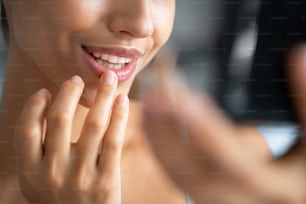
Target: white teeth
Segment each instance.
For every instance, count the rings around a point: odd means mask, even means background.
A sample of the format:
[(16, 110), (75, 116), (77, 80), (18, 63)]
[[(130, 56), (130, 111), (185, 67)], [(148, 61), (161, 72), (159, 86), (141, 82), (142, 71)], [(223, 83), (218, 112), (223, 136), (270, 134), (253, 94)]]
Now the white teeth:
[(109, 55), (105, 54), (102, 54), (101, 58), (106, 61), (109, 59)]
[(126, 59), (125, 58), (121, 58), (119, 57), (117, 61), (119, 62), (117, 63), (126, 63)]
[(99, 58), (101, 57), (101, 54), (97, 53), (93, 53), (94, 57)]
[(132, 62), (132, 58), (129, 58), (121, 57), (113, 55), (98, 53), (91, 51), (93, 50), (87, 49), (88, 52), (93, 55), (97, 62), (99, 64), (105, 67), (112, 69), (121, 69), (127, 65), (125, 64)]
[(103, 65), (104, 62), (103, 61), (98, 59), (99, 60), (95, 60), (101, 65)]
[(118, 61), (119, 57), (112, 55), (111, 55), (108, 60), (109, 62), (114, 63), (118, 63)]
[(124, 67), (124, 64), (116, 64), (118, 65), (114, 65), (114, 69), (120, 69)]
[(115, 69), (120, 69), (126, 66), (124, 65), (126, 64), (111, 64), (106, 62), (99, 59), (95, 60), (101, 65), (108, 68)]
[(99, 58), (99, 60), (103, 60), (113, 64), (122, 64), (129, 63), (133, 60), (130, 58), (120, 57), (113, 55), (104, 54), (96, 53), (92, 52), (94, 53), (92, 53), (95, 58)]

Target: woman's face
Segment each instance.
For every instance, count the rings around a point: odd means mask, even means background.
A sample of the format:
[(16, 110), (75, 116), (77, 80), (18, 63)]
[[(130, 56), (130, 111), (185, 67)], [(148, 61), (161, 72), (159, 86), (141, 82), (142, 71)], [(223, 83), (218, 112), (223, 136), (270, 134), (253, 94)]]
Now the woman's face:
[(24, 59), (33, 61), (37, 67), (42, 72), (57, 85), (62, 81), (76, 74), (84, 79), (86, 86), (82, 102), (89, 105), (93, 100), (100, 75), (106, 70), (112, 69), (117, 74), (119, 81), (119, 90), (124, 92), (128, 91), (135, 76), (152, 58), (158, 50), (168, 39), (172, 29), (175, 6), (175, 0), (52, 0), (34, 0), (18, 1), (9, 0), (5, 1), (9, 16), (10, 30), (15, 41), (22, 54)]

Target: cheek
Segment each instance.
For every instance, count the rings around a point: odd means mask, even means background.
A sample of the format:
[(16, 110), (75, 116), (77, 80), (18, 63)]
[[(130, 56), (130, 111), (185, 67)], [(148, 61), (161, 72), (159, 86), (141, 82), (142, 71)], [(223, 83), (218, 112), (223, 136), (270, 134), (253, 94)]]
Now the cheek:
[(64, 0), (66, 1), (60, 0), (48, 0), (49, 4), (42, 4), (39, 9), (44, 12), (41, 15), (45, 17), (47, 25), (53, 25), (57, 30), (59, 32), (62, 30), (74, 32), (84, 30), (90, 27), (99, 20), (99, 15), (101, 11), (102, 5), (104, 1), (98, 0)]
[(158, 51), (166, 42), (169, 38), (171, 34), (173, 27), (175, 11), (175, 5), (170, 3), (168, 3), (170, 4), (165, 6), (165, 2), (163, 1), (157, 1), (157, 3), (152, 5), (151, 6), (152, 17), (154, 26), (154, 32), (152, 38), (152, 43), (150, 49), (150, 51), (146, 59), (145, 59), (142, 64), (144, 68), (150, 61)]
[(102, 12), (96, 8), (101, 8), (103, 1), (97, 0), (55, 0), (48, 0), (40, 1), (29, 0), (26, 4), (19, 5), (17, 4), (11, 7), (12, 13), (13, 29), (16, 34), (15, 38), (16, 38), (21, 47), (37, 47), (43, 45), (40, 43), (49, 42), (53, 45), (57, 41), (63, 40), (64, 35), (69, 35), (69, 33), (85, 30), (90, 27), (96, 22), (98, 21), (100, 12)]
[[(11, 7), (12, 19), (11, 25), (13, 25), (12, 32), (15, 34), (14, 37), (18, 45), (25, 55), (35, 62), (36, 64), (61, 65), (68, 65), (69, 51), (71, 48), (71, 34), (76, 32), (81, 31), (93, 26), (94, 22), (98, 21), (99, 17), (99, 12), (96, 8), (101, 8), (101, 1), (99, 0), (48, 0), (40, 1), (28, 0), (27, 4), (18, 5), (18, 4)], [(52, 76), (58, 75), (58, 70), (47, 69), (43, 68), (46, 72), (52, 72), (48, 74)]]
[(160, 9), (155, 9), (153, 10), (157, 12), (152, 13), (154, 21), (155, 29), (154, 35), (155, 47), (159, 47), (163, 45), (169, 38), (173, 28), (174, 18), (175, 12), (174, 5), (171, 5), (163, 7), (163, 9), (159, 8)]

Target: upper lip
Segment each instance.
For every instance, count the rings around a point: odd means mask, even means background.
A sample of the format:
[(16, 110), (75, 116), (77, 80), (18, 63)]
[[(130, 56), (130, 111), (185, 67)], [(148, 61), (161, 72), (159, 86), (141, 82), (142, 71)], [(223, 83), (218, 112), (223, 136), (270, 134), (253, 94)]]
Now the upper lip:
[(104, 54), (114, 55), (119, 57), (132, 58), (136, 59), (144, 55), (137, 49), (133, 48), (116, 47), (108, 48), (89, 46), (84, 45), (82, 47), (95, 53)]

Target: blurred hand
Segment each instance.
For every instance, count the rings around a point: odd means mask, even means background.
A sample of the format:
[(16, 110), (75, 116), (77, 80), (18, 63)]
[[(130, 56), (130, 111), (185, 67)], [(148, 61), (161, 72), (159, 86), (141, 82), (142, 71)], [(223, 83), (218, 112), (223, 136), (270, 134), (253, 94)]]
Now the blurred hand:
[(47, 90), (42, 90), (30, 97), (27, 103), (16, 127), (16, 142), (19, 160), (19, 165), (18, 169), (20, 186), (24, 195), (30, 203), (70, 203), (81, 204), (88, 203), (121, 204), (121, 181), (120, 166), (121, 152), (128, 116), (128, 100), (126, 96), (122, 95), (116, 97), (117, 78), (115, 74), (111, 72), (106, 72), (101, 80), (96, 98), (94, 103), (90, 109), (83, 126), (82, 132), (77, 143), (71, 145), (73, 119), (84, 87), (83, 81), (78, 77), (74, 77), (64, 82), (60, 88), (56, 97), (51, 101), (51, 96)]
[[(157, 90), (149, 92), (145, 98), (145, 118), (144, 125), (149, 139), (158, 158), (175, 183), (191, 195), (199, 203), (231, 203), (236, 204), (261, 203), (288, 203), (301, 204), (306, 202), (306, 180), (305, 176), (306, 170), (306, 148), (304, 143), (300, 144), (283, 158), (279, 159), (272, 159), (271, 155), (266, 153), (267, 149), (259, 133), (252, 127), (239, 126), (226, 117), (208, 96), (189, 89), (179, 80), (171, 62), (171, 52), (165, 57), (158, 59), (155, 64), (159, 71), (161, 85)], [(301, 123), (305, 128), (306, 122), (306, 66), (306, 50), (296, 49), (288, 56), (288, 73), (294, 95), (298, 94), (295, 99), (298, 113), (300, 112)]]

